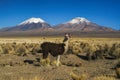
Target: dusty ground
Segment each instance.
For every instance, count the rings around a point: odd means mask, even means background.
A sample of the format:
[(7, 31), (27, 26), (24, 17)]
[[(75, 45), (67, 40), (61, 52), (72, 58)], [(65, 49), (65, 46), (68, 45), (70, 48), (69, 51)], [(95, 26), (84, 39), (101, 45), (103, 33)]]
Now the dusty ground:
[(81, 56), (81, 54), (78, 56), (71, 54), (67, 55), (63, 55), (61, 59), (62, 66), (57, 67), (53, 65), (49, 66), (43, 66), (39, 63), (39, 59), (43, 58), (42, 57), (41, 54), (33, 55), (30, 54), (26, 56), (20, 56), (9, 54), (3, 54), (1, 55), (0, 56), (0, 80), (20, 80), (21, 77), (28, 79), (30, 79), (36, 76), (40, 78), (42, 80), (72, 80), (71, 75), (70, 77), (71, 72), (73, 72), (78, 75), (85, 74), (89, 75), (88, 76), (88, 80), (89, 80), (96, 76), (103, 75), (115, 75), (115, 70), (113, 69), (117, 61), (117, 60), (108, 59), (102, 60), (87, 61), (84, 56)]

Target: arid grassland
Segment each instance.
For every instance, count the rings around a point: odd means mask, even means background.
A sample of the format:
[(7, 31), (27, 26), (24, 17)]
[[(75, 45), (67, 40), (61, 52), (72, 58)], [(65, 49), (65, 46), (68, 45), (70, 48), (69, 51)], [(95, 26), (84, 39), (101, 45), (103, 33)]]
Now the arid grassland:
[(55, 64), (56, 64), (56, 57), (49, 55), (49, 61), (44, 63), (41, 62), (42, 58), (42, 54), (40, 46), (43, 42), (49, 42), (62, 43), (63, 39), (62, 37), (16, 37), (12, 38), (0, 38), (0, 80), (119, 80), (120, 78), (120, 38), (89, 38), (71, 37), (71, 38), (69, 42), (69, 49), (67, 53), (61, 56), (61, 65), (57, 67)]

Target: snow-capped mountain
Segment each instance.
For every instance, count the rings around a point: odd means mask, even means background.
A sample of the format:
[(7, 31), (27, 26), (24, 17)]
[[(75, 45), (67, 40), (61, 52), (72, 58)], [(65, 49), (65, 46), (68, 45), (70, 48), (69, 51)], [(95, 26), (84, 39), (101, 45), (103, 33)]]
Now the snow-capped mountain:
[(86, 23), (90, 23), (90, 21), (85, 18), (81, 17), (77, 17), (68, 22), (66, 23), (75, 24)]
[(34, 23), (45, 23), (45, 21), (40, 18), (37, 18), (33, 17), (31, 18), (26, 20), (19, 24), (17, 25), (22, 25)]
[(42, 31), (51, 29), (51, 25), (50, 25), (40, 18), (36, 18), (32, 17), (33, 18), (30, 18), (26, 20), (15, 26), (2, 29), (1, 31), (22, 31), (35, 30), (41, 30)]
[(55, 29), (58, 30), (62, 31), (63, 30), (76, 31), (114, 31), (110, 28), (98, 25), (92, 22), (85, 18), (81, 17), (77, 17), (75, 18), (74, 18), (71, 20), (65, 23), (57, 25), (56, 27), (55, 25)]

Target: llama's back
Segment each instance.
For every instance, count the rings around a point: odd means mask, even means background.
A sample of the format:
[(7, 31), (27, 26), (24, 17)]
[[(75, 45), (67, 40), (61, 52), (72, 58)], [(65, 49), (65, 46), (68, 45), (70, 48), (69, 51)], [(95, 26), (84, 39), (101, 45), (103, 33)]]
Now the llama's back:
[(49, 52), (54, 56), (55, 56), (59, 54), (63, 54), (63, 53), (65, 49), (64, 48), (65, 44), (61, 43), (57, 44), (58, 43), (45, 42), (42, 44), (41, 43), (41, 47), (42, 51)]

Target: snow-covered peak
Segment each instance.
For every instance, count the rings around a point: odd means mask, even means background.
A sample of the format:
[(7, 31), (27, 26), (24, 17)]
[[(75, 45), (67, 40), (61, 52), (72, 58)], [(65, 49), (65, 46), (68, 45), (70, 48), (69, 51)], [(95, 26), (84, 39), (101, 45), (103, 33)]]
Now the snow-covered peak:
[(30, 18), (26, 20), (19, 24), (19, 25), (23, 25), (33, 23), (45, 23), (45, 21), (40, 18), (36, 18), (32, 17), (33, 18)]
[(91, 22), (85, 18), (81, 17), (77, 17), (68, 22), (67, 23), (75, 24), (86, 23), (84, 22), (88, 23)]

